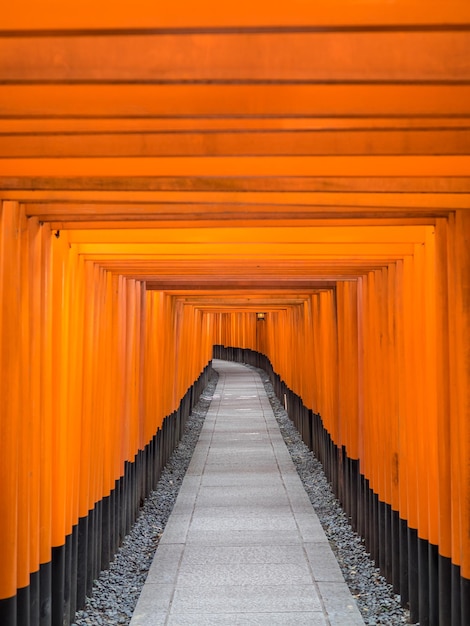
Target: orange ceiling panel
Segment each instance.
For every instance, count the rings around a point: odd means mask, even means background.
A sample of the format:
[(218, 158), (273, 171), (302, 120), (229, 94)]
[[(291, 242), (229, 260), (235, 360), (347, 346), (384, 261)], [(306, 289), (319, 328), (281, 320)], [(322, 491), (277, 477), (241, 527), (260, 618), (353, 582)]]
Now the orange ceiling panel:
[(37, 30), (92, 30), (175, 29), (252, 28), (351, 27), (438, 25), (444, 24), (449, 26), (470, 23), (470, 8), (466, 0), (449, 0), (443, 4), (440, 0), (397, 0), (385, 3), (381, 0), (318, 0), (314, 3), (297, 0), (288, 3), (263, 1), (255, 3), (248, 0), (240, 0), (233, 9), (228, 11), (226, 5), (215, 0), (205, 0), (195, 3), (179, 0), (169, 3), (156, 3), (151, 0), (140, 0), (131, 4), (120, 0), (114, 3), (111, 11), (106, 4), (98, 5), (92, 0), (84, 0), (73, 5), (73, 11), (59, 0), (44, 0), (40, 3), (30, 0), (19, 0), (4, 7), (2, 18), (2, 28), (3, 32)]
[(182, 117), (251, 117), (255, 116), (280, 117), (380, 117), (394, 116), (405, 117), (449, 116), (454, 117), (466, 117), (470, 115), (470, 88), (469, 84), (390, 84), (344, 83), (330, 84), (310, 83), (228, 84), (102, 84), (86, 83), (82, 84), (54, 83), (44, 85), (0, 84), (0, 116), (8, 118), (88, 118), (97, 117), (101, 118)]
[(409, 255), (439, 219), (470, 206), (470, 67), (466, 53), (470, 42), (470, 8), (465, 0), (443, 2), (416, 0), (331, 0), (258, 3), (239, 2), (233, 10), (212, 1), (157, 4), (144, 0), (131, 4), (116, 2), (112, 11), (85, 0), (71, 10), (56, 0), (21, 0), (4, 9), (0, 31), (0, 199), (21, 201), (28, 216), (50, 224), (76, 251), (113, 272), (144, 280), (149, 287), (210, 287), (220, 291), (226, 279), (239, 289), (256, 283), (268, 289), (278, 280), (283, 289), (296, 285), (350, 279)]

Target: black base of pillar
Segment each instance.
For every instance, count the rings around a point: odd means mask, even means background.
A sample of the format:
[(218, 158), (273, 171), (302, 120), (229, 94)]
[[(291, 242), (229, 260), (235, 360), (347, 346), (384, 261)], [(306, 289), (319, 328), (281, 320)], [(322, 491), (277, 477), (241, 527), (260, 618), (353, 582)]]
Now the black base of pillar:
[(64, 606), (65, 580), (65, 546), (55, 547), (52, 550), (52, 626), (63, 626)]
[(418, 539), (417, 530), (415, 529), (408, 528), (408, 585), (409, 601), (410, 619), (412, 623), (419, 622), (419, 572)]
[(452, 566), (450, 558), (439, 556), (438, 569), (439, 602), (439, 624), (451, 624), (452, 619), (451, 598), (451, 590), (452, 586), (451, 582), (452, 574)]
[(30, 587), (28, 586), (17, 590), (17, 626), (30, 626)]
[(402, 606), (407, 607), (409, 603), (409, 585), (408, 562), (409, 562), (408, 555), (408, 529), (406, 520), (400, 519), (399, 531), (400, 567), (400, 597)]
[(17, 626), (17, 596), (9, 598), (0, 600), (0, 624), (4, 624), (10, 626)]
[(49, 563), (41, 564), (40, 569), (40, 626), (51, 626), (51, 600), (52, 578), (52, 565), (50, 561)]
[(451, 571), (451, 626), (461, 626), (462, 623), (461, 618), (461, 586), (460, 567), (453, 565), (452, 564)]
[(429, 580), (428, 557), (428, 542), (418, 537), (417, 541), (418, 557), (418, 594), (419, 618), (420, 626), (429, 626), (430, 613), (429, 610)]
[(64, 583), (64, 596), (63, 619), (63, 624), (69, 624), (71, 620), (71, 597), (72, 589), (71, 591), (72, 579), (72, 535), (67, 535), (65, 543), (65, 561), (64, 570), (65, 574)]
[(78, 570), (78, 524), (73, 527), (71, 538), (71, 570), (70, 593), (70, 617), (72, 621), (77, 609), (77, 592)]
[(78, 528), (77, 566), (77, 591), (76, 598), (77, 610), (84, 606), (86, 598), (86, 594), (87, 562), (88, 530), (88, 517), (83, 517), (79, 519)]
[(461, 621), (462, 625), (466, 625), (470, 624), (470, 579), (465, 578), (461, 576)]
[(400, 520), (398, 511), (392, 510), (391, 513), (391, 560), (392, 574), (391, 583), (395, 594), (400, 594)]
[(40, 620), (40, 572), (38, 571), (31, 574), (30, 579), (30, 626), (39, 626)]
[(428, 544), (428, 559), (429, 581), (429, 622), (430, 626), (439, 626), (439, 564), (438, 547), (432, 544)]
[(101, 569), (106, 569), (109, 567), (111, 556), (111, 548), (110, 539), (111, 535), (110, 528), (110, 496), (104, 498), (102, 502), (102, 522), (101, 545)]

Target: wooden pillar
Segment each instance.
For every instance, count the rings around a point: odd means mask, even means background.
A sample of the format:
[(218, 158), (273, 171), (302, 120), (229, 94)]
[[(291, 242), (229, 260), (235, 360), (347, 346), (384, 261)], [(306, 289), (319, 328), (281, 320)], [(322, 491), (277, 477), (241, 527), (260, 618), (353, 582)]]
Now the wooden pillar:
[(470, 621), (470, 441), (470, 403), (469, 399), (470, 379), (470, 212), (466, 210), (455, 211), (455, 221), (451, 224), (453, 249), (453, 266), (450, 279), (451, 297), (449, 307), (451, 338), (451, 402), (451, 502), (453, 523), (452, 530), (453, 534), (452, 561), (454, 565), (460, 566), (461, 582), (460, 596), (461, 606), (456, 606), (458, 591), (453, 589), (453, 604), (452, 609), (453, 619), (460, 617), (462, 624)]
[(0, 438), (4, 452), (0, 457), (0, 473), (2, 484), (0, 503), (0, 535), (3, 539), (2, 564), (0, 571), (0, 594), (2, 610), (2, 619), (7, 623), (16, 624), (16, 604), (18, 544), (18, 454), (21, 416), (20, 407), (20, 376), (21, 352), (18, 348), (18, 321), (21, 317), (20, 285), (21, 277), (20, 238), (20, 208), (18, 202), (8, 202), (2, 204), (0, 218), (0, 360), (2, 376), (0, 378), (0, 396), (2, 400), (2, 410), (0, 414)]

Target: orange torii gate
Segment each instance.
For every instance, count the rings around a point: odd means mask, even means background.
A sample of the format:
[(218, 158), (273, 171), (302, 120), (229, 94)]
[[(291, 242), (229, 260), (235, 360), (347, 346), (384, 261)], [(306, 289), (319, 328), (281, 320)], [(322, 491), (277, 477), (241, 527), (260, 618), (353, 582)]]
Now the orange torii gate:
[(0, 394), (2, 400), (0, 474), (0, 622), (13, 626), (69, 624), (100, 568), (106, 566), (136, 513), (141, 494), (151, 488), (195, 398), (207, 379), (214, 345), (222, 356), (252, 360), (269, 368), (279, 389), (312, 420), (308, 443), (345, 464), (349, 479), (338, 483), (333, 465), (328, 466), (343, 502), (389, 580), (420, 623), (463, 626), (470, 621), (470, 419), (468, 402), (470, 337), (470, 124), (470, 7), (465, 0), (382, 2), (330, 0), (258, 3), (238, 2), (236, 12), (216, 2), (114, 3), (111, 11), (86, 0), (72, 10), (53, 0), (37, 3), (25, 0), (3, 11), (0, 27)]

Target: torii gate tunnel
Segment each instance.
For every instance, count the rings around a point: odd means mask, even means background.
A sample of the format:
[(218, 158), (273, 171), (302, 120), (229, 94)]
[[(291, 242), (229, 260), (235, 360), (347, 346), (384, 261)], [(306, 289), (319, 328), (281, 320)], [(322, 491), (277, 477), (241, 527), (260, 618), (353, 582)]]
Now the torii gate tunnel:
[(0, 22), (0, 587), (0, 623), (10, 626), (69, 625), (99, 571), (107, 566), (180, 435), (185, 419), (209, 376), (212, 355), (254, 363), (267, 368), (306, 441), (319, 456), (353, 524), (416, 622), (425, 624), (470, 625), (470, 7), (468, 0), (355, 0), (199, 2), (79, 2), (18, 0), (2, 7)]

